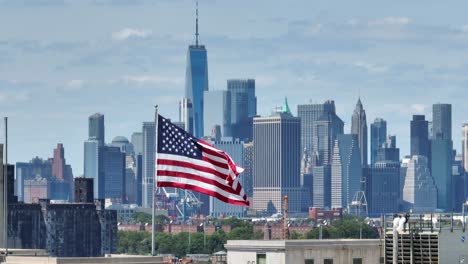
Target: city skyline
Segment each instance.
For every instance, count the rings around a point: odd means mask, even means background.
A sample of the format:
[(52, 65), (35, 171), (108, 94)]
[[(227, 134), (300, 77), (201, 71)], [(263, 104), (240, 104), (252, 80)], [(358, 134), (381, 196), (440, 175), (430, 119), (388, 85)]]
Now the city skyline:
[[(388, 134), (397, 135), (401, 156), (409, 154), (410, 136), (409, 123), (413, 114), (426, 114), (426, 120), (432, 120), (431, 105), (439, 102), (452, 104), (452, 129), (453, 145), (460, 153), (462, 124), (468, 121), (462, 115), (467, 110), (463, 104), (464, 87), (468, 84), (463, 46), (468, 43), (468, 21), (462, 11), (467, 4), (460, 1), (450, 1), (454, 5), (425, 3), (425, 12), (420, 11), (417, 3), (400, 3), (399, 7), (382, 6), (368, 1), (363, 10), (348, 3), (339, 3), (343, 8), (316, 2), (295, 1), (290, 4), (278, 2), (272, 7), (269, 1), (225, 3), (200, 1), (200, 40), (209, 50), (209, 75), (210, 90), (226, 90), (226, 80), (234, 78), (253, 78), (256, 82), (259, 115), (266, 116), (287, 97), (294, 115), (298, 104), (321, 103), (329, 99), (336, 101), (337, 114), (345, 123), (345, 131), (349, 131), (355, 102), (359, 96), (365, 106), (368, 123), (379, 117), (387, 121)], [(0, 115), (9, 116), (9, 159), (10, 163), (30, 161), (34, 156), (47, 157), (57, 143), (63, 143), (67, 158), (77, 176), (83, 174), (83, 143), (87, 138), (87, 117), (98, 111), (106, 116), (106, 143), (116, 136), (130, 137), (133, 132), (141, 130), (142, 122), (154, 119), (153, 105), (159, 104), (161, 113), (177, 121), (178, 102), (183, 96), (186, 63), (185, 59), (187, 46), (194, 43), (194, 1), (158, 2), (154, 4), (149, 1), (85, 1), (79, 4), (68, 1), (4, 1), (0, 2), (0, 23), (6, 25), (0, 38)], [(437, 21), (433, 17), (453, 5), (459, 7)], [(271, 7), (268, 16), (253, 11)], [(241, 20), (238, 16), (239, 11), (246, 16)], [(84, 13), (90, 21), (83, 22)], [(166, 14), (179, 14), (171, 18)], [(61, 19), (68, 23), (55, 23)]]

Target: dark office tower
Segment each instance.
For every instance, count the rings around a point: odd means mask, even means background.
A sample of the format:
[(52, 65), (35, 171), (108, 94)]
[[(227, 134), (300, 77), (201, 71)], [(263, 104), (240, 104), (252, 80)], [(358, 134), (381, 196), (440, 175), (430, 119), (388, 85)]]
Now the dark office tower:
[(94, 201), (94, 196), (93, 194), (94, 190), (93, 183), (93, 179), (91, 178), (77, 177), (79, 178), (75, 178), (74, 186), (75, 200), (76, 203), (93, 203)]
[(99, 147), (99, 178), (104, 178), (104, 194), (105, 198), (109, 198), (121, 203), (124, 202), (125, 192), (125, 153), (122, 153), (119, 147), (105, 146)]
[(330, 165), (325, 165), (323, 166), (318, 166), (314, 167), (313, 172), (313, 178), (312, 189), (313, 187), (312, 196), (312, 200), (313, 204), (312, 207), (326, 208), (331, 206), (331, 169)]
[(343, 134), (337, 136), (333, 151), (333, 159), (331, 165), (331, 208), (347, 208), (356, 193), (361, 190), (360, 184), (362, 173), (362, 168), (360, 158), (360, 153), (358, 143), (358, 136), (354, 134)]
[(142, 166), (142, 207), (147, 208), (152, 208), (153, 198), (153, 191), (154, 169), (155, 165), (154, 161), (155, 143), (155, 122), (144, 122), (142, 130), (143, 132), (143, 143)]
[(204, 45), (199, 45), (198, 40), (199, 35), (198, 30), (198, 6), (197, 4), (196, 15), (196, 22), (195, 45), (190, 45), (188, 49), (187, 58), (186, 79), (185, 94), (185, 98), (189, 99), (193, 106), (194, 136), (198, 138), (203, 137), (203, 104), (203, 92), (208, 90), (208, 76), (207, 51)]
[(400, 190), (400, 162), (388, 161), (379, 162), (379, 161), (367, 168), (363, 168), (363, 177), (366, 179), (365, 190), (369, 214), (375, 216), (381, 216), (382, 214), (399, 212)]
[(368, 162), (367, 154), (368, 150), (367, 145), (368, 147), (367, 133), (366, 114), (361, 102), (360, 98), (359, 98), (352, 116), (351, 133), (358, 135), (358, 139), (360, 152), (361, 161), (363, 166), (366, 166)]
[(452, 108), (451, 104), (439, 104), (433, 104), (433, 138), (438, 138), (452, 140)]
[(217, 90), (219, 91), (205, 91), (204, 94), (204, 134), (206, 136), (210, 136), (214, 126), (219, 125), (221, 130), (221, 135), (224, 137), (231, 137), (231, 96), (229, 91)]
[(314, 138), (314, 122), (320, 119), (324, 119), (329, 120), (325, 117), (336, 115), (336, 113), (334, 101), (329, 100), (322, 104), (306, 104), (298, 105), (298, 115), (301, 119), (301, 149), (306, 150), (309, 157), (315, 157), (313, 144)]
[[(413, 119), (411, 122), (411, 156), (417, 155), (424, 156), (429, 159), (430, 157), (430, 144), (428, 136), (428, 121), (426, 121), (424, 115), (413, 115)], [(430, 161), (429, 164), (430, 166)]]
[(94, 139), (98, 141), (99, 142), (99, 146), (103, 146), (105, 141), (105, 132), (104, 119), (104, 115), (99, 113), (95, 113), (89, 117), (89, 138), (87, 139)]
[(387, 124), (385, 120), (381, 118), (376, 118), (372, 124), (371, 125), (371, 164), (374, 164), (376, 161), (377, 150), (382, 147), (387, 137)]
[(255, 79), (231, 79), (227, 81), (227, 90), (231, 92), (231, 98), (234, 100), (231, 100), (232, 106), (233, 111), (231, 117), (236, 121), (245, 117), (251, 117), (257, 115), (257, 99), (255, 93)]
[(254, 160), (253, 202), (252, 207), (255, 210), (265, 211), (269, 214), (280, 212), (282, 207), (283, 201), (282, 197), (287, 194), (289, 198), (289, 209), (291, 213), (296, 212), (300, 212), (301, 208), (300, 185), (300, 118), (294, 117), (286, 111), (282, 111), (268, 117), (254, 117), (254, 136), (253, 136), (254, 148), (253, 158)]
[(232, 79), (227, 81), (227, 89), (230, 93), (231, 99), (231, 117), (232, 135), (234, 138), (238, 138), (242, 140), (252, 140), (252, 118), (256, 116), (257, 100), (255, 94), (255, 79)]
[(453, 147), (452, 140), (442, 138), (443, 133), (436, 133), (436, 138), (431, 140), (431, 172), (438, 190), (437, 195), (437, 208), (442, 209), (448, 212), (453, 209), (452, 174), (452, 151)]
[(376, 157), (375, 158), (375, 162), (383, 162), (388, 161), (399, 162), (399, 148), (396, 148), (396, 136), (392, 135), (388, 135), (390, 136), (387, 136), (387, 140), (383, 143), (381, 148), (377, 149)]

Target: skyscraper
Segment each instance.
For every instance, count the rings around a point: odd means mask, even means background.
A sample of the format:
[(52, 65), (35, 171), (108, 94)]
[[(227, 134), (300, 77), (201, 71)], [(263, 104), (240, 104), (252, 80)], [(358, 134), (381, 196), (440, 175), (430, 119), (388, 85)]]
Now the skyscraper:
[(125, 203), (125, 153), (123, 153), (119, 147), (109, 146), (103, 146), (99, 148), (99, 178), (104, 179), (104, 194), (105, 198), (109, 198), (121, 203)]
[(453, 210), (453, 199), (454, 197), (452, 189), (452, 159), (453, 161), (452, 152), (453, 146), (452, 139), (442, 138), (443, 133), (436, 133), (435, 139), (431, 139), (431, 172), (435, 181), (438, 190), (437, 195), (437, 208), (442, 209), (448, 212)]
[(452, 140), (452, 108), (451, 104), (443, 104), (437, 103), (439, 104), (433, 104), (433, 122), (432, 126), (433, 132), (433, 138), (447, 139)]
[(187, 58), (186, 79), (185, 94), (185, 98), (189, 99), (193, 106), (193, 127), (194, 136), (199, 138), (203, 137), (204, 128), (203, 127), (203, 110), (204, 106), (203, 99), (203, 92), (208, 90), (208, 74), (207, 51), (204, 45), (199, 45), (198, 20), (198, 5), (197, 3), (196, 16), (196, 22), (195, 45), (190, 45), (188, 49)]
[(142, 175), (142, 207), (147, 208), (151, 208), (153, 203), (153, 186), (155, 162), (154, 158), (155, 146), (155, 122), (144, 122), (142, 130), (143, 132), (143, 144), (142, 167), (143, 168)]
[(227, 89), (230, 93), (231, 99), (231, 117), (232, 135), (234, 138), (238, 138), (242, 140), (251, 140), (253, 131), (252, 124), (252, 119), (257, 113), (257, 100), (255, 94), (255, 79), (231, 79), (227, 81)]
[(403, 190), (403, 194), (404, 210), (412, 210), (413, 213), (432, 213), (437, 207), (437, 191), (438, 191), (433, 178), (430, 173), (428, 166), (428, 159), (424, 156), (412, 156), (411, 160), (408, 162), (408, 166), (406, 170), (406, 175)]
[(133, 132), (131, 138), (131, 142), (133, 146), (135, 155), (142, 154), (143, 150), (143, 137), (142, 132)]
[(371, 164), (374, 164), (376, 161), (377, 150), (382, 147), (387, 137), (387, 124), (385, 120), (381, 118), (376, 118), (372, 124), (371, 125)]
[(326, 113), (319, 118), (313, 122), (312, 133), (313, 136), (312, 141), (312, 158), (314, 166), (330, 165), (332, 161), (332, 155), (333, 151), (334, 143), (338, 135), (344, 134), (343, 133), (344, 122), (333, 112), (329, 112), (331, 113)]
[(382, 144), (381, 148), (377, 149), (376, 157), (375, 158), (375, 162), (381, 162), (388, 161), (399, 162), (399, 148), (396, 148), (396, 136), (392, 135), (388, 135), (390, 136), (387, 136), (387, 140)]
[[(413, 115), (413, 119), (411, 122), (411, 133), (410, 131), (411, 137), (411, 156), (417, 155), (424, 156), (429, 159), (430, 157), (430, 144), (428, 136), (428, 121), (426, 121), (424, 115)], [(430, 166), (430, 159), (428, 165)]]
[(103, 146), (105, 142), (105, 132), (104, 119), (104, 115), (99, 113), (96, 113), (90, 116), (89, 117), (89, 134), (88, 139), (94, 139), (98, 141), (99, 142), (99, 146)]
[(184, 130), (185, 130), (190, 133), (193, 134), (194, 123), (193, 118), (193, 105), (190, 99), (186, 98), (183, 98), (179, 103), (179, 122), (183, 123), (184, 125)]
[(217, 91), (205, 91), (204, 94), (204, 135), (207, 136), (211, 134), (211, 131), (214, 126), (219, 125), (221, 129), (221, 135), (224, 137), (231, 137), (231, 100), (230, 91), (225, 91), (219, 90)]
[(270, 214), (281, 211), (282, 205), (282, 198), (285, 194), (289, 196), (289, 208), (290, 212), (297, 212), (301, 211), (300, 182), (300, 118), (294, 117), (285, 110), (268, 117), (254, 117), (254, 133), (253, 137), (254, 145), (254, 151), (253, 155), (254, 161), (253, 201), (252, 208), (255, 210), (263, 210)]
[(55, 178), (56, 182), (55, 186), (57, 187), (53, 191), (53, 196), (57, 199), (67, 200), (72, 201), (73, 197), (73, 189), (74, 183), (72, 170), (70, 165), (67, 165), (65, 160), (63, 144), (59, 143), (54, 151), (52, 162), (52, 176)]
[(313, 168), (313, 180), (312, 189), (313, 187), (312, 196), (312, 207), (325, 208), (331, 206), (331, 169), (330, 165), (326, 165), (322, 166), (317, 166)]
[[(330, 120), (327, 118), (336, 115), (336, 111), (334, 101), (329, 100), (321, 104), (306, 104), (298, 105), (298, 109), (297, 111), (298, 115), (301, 119), (301, 149), (306, 150), (309, 157), (315, 157), (314, 149), (318, 150), (317, 146), (314, 148), (314, 144), (313, 144), (315, 136), (314, 131), (314, 122), (320, 119)], [(332, 136), (332, 140), (337, 138)], [(317, 143), (322, 141), (317, 139)], [(327, 133), (328, 134), (329, 129), (326, 129)], [(333, 147), (331, 142), (330, 146)], [(343, 132), (341, 130), (341, 135)]]
[(362, 169), (360, 157), (360, 153), (358, 143), (358, 136), (355, 134), (341, 134), (343, 135), (338, 135), (333, 148), (333, 157), (331, 165), (331, 208), (347, 208), (356, 193), (361, 190), (360, 182), (362, 175)]
[(391, 161), (378, 161), (369, 167), (363, 169), (366, 185), (365, 183), (366, 190), (365, 190), (369, 214), (377, 216), (388, 213), (394, 213), (399, 212), (400, 192), (400, 166), (399, 162)]
[(367, 145), (368, 147), (367, 134), (366, 114), (360, 99), (360, 97), (357, 102), (356, 107), (353, 113), (352, 118), (351, 130), (351, 134), (355, 134), (358, 135), (358, 138), (360, 153), (361, 162), (363, 166), (366, 166), (368, 162), (367, 151), (368, 153)]
[(463, 163), (462, 163), (465, 170), (466, 171), (468, 171), (468, 124), (464, 124), (462, 127), (462, 149)]
[(104, 199), (105, 195), (104, 178), (100, 177), (99, 170), (99, 141), (95, 139), (91, 139), (84, 142), (84, 177), (89, 178), (94, 178), (93, 188), (94, 186), (94, 197), (97, 199)]

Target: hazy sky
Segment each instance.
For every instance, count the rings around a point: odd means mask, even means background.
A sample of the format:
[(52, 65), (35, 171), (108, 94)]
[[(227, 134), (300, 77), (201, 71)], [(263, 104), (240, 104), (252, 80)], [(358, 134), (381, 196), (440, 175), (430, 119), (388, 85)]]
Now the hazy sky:
[[(230, 1), (200, 0), (200, 40), (208, 49), (210, 89), (225, 89), (228, 78), (256, 78), (259, 115), (266, 115), (287, 96), (294, 113), (297, 104), (334, 99), (337, 106), (338, 114), (346, 123), (345, 132), (349, 133), (352, 111), (360, 94), (367, 116), (368, 126), (378, 116), (388, 121), (388, 133), (397, 135), (397, 143), (403, 155), (409, 153), (409, 122), (413, 113), (426, 113), (431, 120), (431, 105), (436, 102), (453, 103), (453, 128), (454, 146), (460, 150), (461, 124), (468, 121), (467, 87), (468, 83), (468, 1), (430, 1), (432, 0), (392, 1), (300, 1), (242, 0)], [(97, 111), (105, 114), (106, 142), (119, 135), (129, 138), (132, 132), (141, 130), (142, 122), (154, 120), (154, 104), (160, 104), (160, 114), (176, 119), (178, 101), (184, 94), (186, 47), (194, 41), (194, 1), (172, 0), (141, 1), (137, 0), (0, 0), (0, 116), (9, 116), (9, 162), (28, 161), (34, 156), (51, 157), (56, 143), (64, 143), (66, 160), (72, 165), (75, 176), (83, 173), (83, 143), (87, 138), (87, 117)]]

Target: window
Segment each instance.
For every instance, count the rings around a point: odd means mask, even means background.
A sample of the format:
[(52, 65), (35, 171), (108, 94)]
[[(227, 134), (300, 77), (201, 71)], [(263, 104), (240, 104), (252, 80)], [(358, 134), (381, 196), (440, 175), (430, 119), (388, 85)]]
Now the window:
[(268, 263), (266, 261), (266, 254), (257, 254), (257, 264), (264, 264)]
[(305, 259), (305, 260), (304, 264), (314, 264), (314, 259)]
[(324, 259), (324, 264), (333, 264), (333, 259)]
[(362, 264), (362, 258), (353, 258), (353, 264)]

